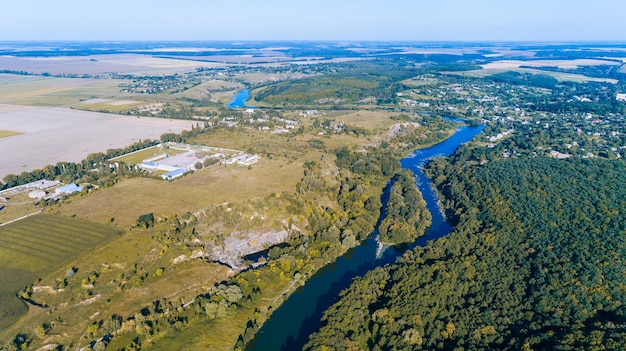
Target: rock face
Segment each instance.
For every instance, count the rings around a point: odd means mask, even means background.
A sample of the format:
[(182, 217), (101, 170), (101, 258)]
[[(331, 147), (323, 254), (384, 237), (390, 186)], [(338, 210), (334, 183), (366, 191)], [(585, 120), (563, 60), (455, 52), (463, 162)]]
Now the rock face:
[(422, 126), (418, 123), (414, 122), (404, 122), (402, 123), (397, 123), (389, 127), (388, 138), (390, 140), (391, 140), (408, 133)]
[(241, 270), (246, 268), (243, 263), (243, 257), (262, 251), (272, 246), (285, 242), (289, 235), (287, 230), (273, 231), (263, 233), (251, 232), (237, 236), (239, 237), (231, 236), (225, 239), (222, 245), (213, 242), (205, 243), (206, 256), (209, 260), (227, 265), (235, 270)]

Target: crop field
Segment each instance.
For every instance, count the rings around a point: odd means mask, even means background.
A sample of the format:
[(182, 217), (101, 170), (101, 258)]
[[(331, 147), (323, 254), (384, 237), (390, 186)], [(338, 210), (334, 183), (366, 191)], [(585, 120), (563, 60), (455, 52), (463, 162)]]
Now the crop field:
[(62, 161), (73, 162), (80, 162), (91, 152), (104, 152), (108, 149), (125, 147), (141, 139), (159, 139), (162, 134), (169, 132), (179, 133), (183, 130), (190, 130), (195, 122), (189, 121), (144, 117), (132, 117), (60, 108), (38, 108), (0, 105), (0, 130), (9, 130), (24, 133), (0, 139), (0, 150), (10, 150), (0, 153), (0, 178), (10, 174), (17, 174)]
[(146, 105), (146, 102), (142, 101), (126, 100), (95, 99), (90, 99), (79, 103), (72, 106), (73, 108), (90, 111), (100, 112), (117, 113), (134, 109), (139, 108)]
[(120, 234), (112, 227), (79, 219), (45, 214), (40, 214), (23, 220), (0, 227), (0, 329), (10, 324), (25, 311), (26, 307), (16, 296), (16, 292), (39, 277), (53, 270), (63, 263), (70, 261), (78, 255), (91, 251), (94, 247)]
[(465, 76), (481, 78), (500, 73), (513, 71), (514, 72), (536, 74), (548, 75), (553, 77), (559, 81), (584, 82), (605, 82), (613, 84), (617, 84), (618, 80), (609, 78), (599, 78), (591, 77), (579, 74), (574, 74), (541, 70), (528, 68), (491, 68), (479, 70), (460, 72), (451, 72), (448, 74), (453, 74)]
[(580, 59), (578, 60), (540, 60), (518, 61), (513, 60), (492, 62), (482, 66), (483, 70), (478, 70), (462, 72), (451, 72), (451, 74), (482, 78), (495, 74), (512, 71), (521, 73), (540, 74), (552, 76), (559, 81), (586, 82), (606, 82), (614, 84), (618, 82), (616, 79), (604, 78), (596, 78), (578, 74), (543, 70), (530, 68), (522, 68), (522, 66), (545, 67), (558, 67), (562, 69), (574, 69), (583, 66), (612, 65), (620, 64), (613, 61), (586, 59)]
[(38, 106), (64, 106), (68, 107), (81, 101), (90, 99), (94, 96), (110, 98), (121, 95), (119, 85), (127, 81), (124, 80), (65, 78), (13, 75), (8, 74), (0, 74), (0, 103), (7, 104)]
[(115, 72), (120, 73), (171, 74), (179, 72), (192, 71), (199, 66), (217, 65), (213, 63), (167, 58), (158, 58), (147, 55), (127, 54), (112, 54), (109, 55), (73, 56), (55, 57), (18, 57), (6, 56), (0, 57), (0, 66), (7, 70), (20, 71), (40, 74), (46, 72), (54, 75), (61, 74), (98, 74)]

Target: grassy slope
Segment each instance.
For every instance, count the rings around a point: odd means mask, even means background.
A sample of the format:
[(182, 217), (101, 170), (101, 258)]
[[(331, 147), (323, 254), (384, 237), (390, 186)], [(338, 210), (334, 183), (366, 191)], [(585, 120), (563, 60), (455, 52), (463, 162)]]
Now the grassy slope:
[(14, 322), (19, 315), (25, 311), (21, 302), (16, 298), (15, 293), (36, 278), (49, 273), (54, 269), (74, 259), (76, 255), (88, 251), (114, 237), (117, 231), (111, 227), (78, 219), (59, 216), (45, 215), (37, 215), (24, 220), (0, 227), (0, 282), (0, 298), (2, 302), (0, 306), (0, 327), (4, 328)]

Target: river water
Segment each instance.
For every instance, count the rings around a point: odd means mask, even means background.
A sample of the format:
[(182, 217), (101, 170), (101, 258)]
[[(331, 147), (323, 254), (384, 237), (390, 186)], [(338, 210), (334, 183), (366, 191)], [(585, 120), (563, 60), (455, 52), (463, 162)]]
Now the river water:
[[(335, 302), (340, 291), (348, 287), (352, 279), (380, 266), (393, 262), (408, 249), (417, 246), (424, 246), (428, 241), (439, 238), (449, 233), (452, 228), (446, 221), (433, 188), (431, 180), (427, 178), (421, 169), (425, 162), (431, 158), (450, 155), (461, 145), (469, 141), (483, 130), (484, 126), (473, 127), (464, 126), (458, 128), (454, 135), (442, 142), (427, 148), (418, 150), (401, 160), (402, 169), (411, 169), (416, 176), (416, 184), (421, 192), (432, 215), (432, 224), (425, 236), (421, 237), (412, 245), (399, 248), (391, 247), (386, 249), (377, 257), (378, 246), (375, 232), (359, 246), (352, 249), (332, 263), (319, 270), (303, 286), (298, 288), (271, 316), (260, 329), (255, 338), (246, 347), (246, 351), (258, 351), (279, 350), (283, 351), (300, 350), (308, 340), (308, 336), (320, 328), (322, 313)], [(385, 194), (382, 201), (385, 203)]]
[(249, 98), (249, 89), (245, 89), (236, 93), (236, 94), (227, 106), (230, 108), (239, 108), (243, 107), (254, 108), (254, 106), (252, 106), (246, 105), (246, 102)]

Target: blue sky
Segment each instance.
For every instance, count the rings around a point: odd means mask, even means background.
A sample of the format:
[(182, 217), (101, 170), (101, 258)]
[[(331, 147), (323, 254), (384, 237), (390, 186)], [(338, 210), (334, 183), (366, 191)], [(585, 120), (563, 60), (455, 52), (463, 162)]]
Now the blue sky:
[(240, 0), (236, 1), (190, 0), (108, 0), (104, 1), (72, 0), (0, 0), (0, 40), (279, 40), (335, 40), (482, 41), (626, 41), (626, 1), (539, 0), (516, 1), (502, 0), (386, 0), (320, 0), (316, 1), (284, 0)]

